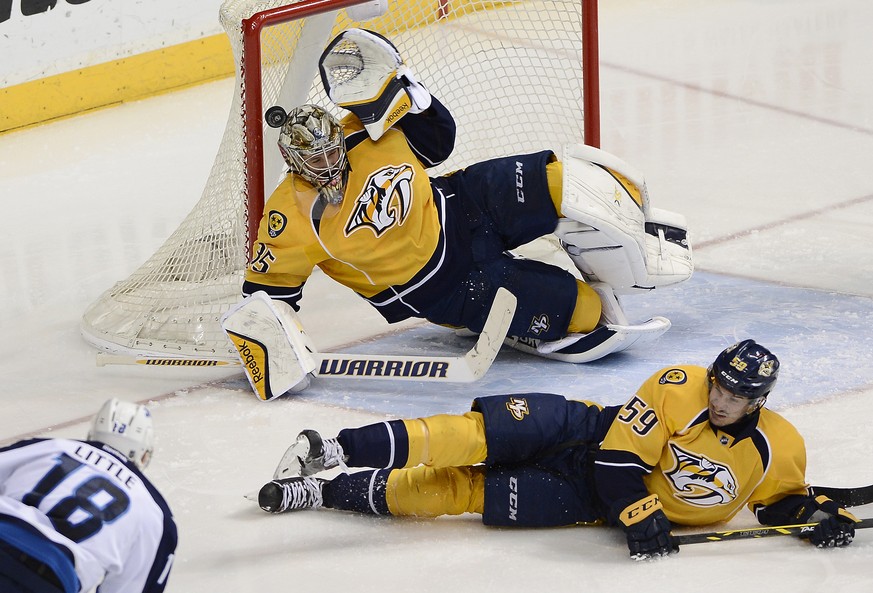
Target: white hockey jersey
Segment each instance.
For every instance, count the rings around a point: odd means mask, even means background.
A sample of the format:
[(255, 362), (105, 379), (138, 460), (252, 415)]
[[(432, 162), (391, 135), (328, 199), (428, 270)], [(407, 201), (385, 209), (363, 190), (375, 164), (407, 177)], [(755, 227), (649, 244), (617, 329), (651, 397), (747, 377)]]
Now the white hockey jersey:
[(73, 556), (82, 591), (90, 591), (100, 584), (99, 593), (157, 593), (163, 591), (172, 565), (177, 539), (176, 527), (171, 512), (163, 498), (133, 464), (106, 445), (65, 439), (34, 439), (19, 442), (0, 450), (0, 514), (23, 520), (36, 528), (50, 540), (69, 549)]

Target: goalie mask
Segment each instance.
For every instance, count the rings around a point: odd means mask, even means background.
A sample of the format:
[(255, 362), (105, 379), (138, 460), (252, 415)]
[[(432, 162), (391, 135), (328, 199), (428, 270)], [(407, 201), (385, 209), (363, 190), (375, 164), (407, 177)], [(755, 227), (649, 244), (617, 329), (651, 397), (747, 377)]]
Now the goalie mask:
[(104, 403), (100, 410), (93, 419), (86, 440), (103, 442), (123, 454), (141, 470), (149, 464), (154, 446), (154, 434), (151, 414), (145, 406), (112, 398)]
[(766, 398), (775, 385), (778, 376), (779, 364), (778, 358), (766, 348), (758, 344), (754, 340), (746, 339), (722, 351), (709, 368), (709, 378), (731, 394), (749, 399)]
[(335, 205), (341, 203), (349, 171), (343, 130), (336, 118), (319, 106), (308, 104), (293, 109), (289, 112), (281, 129), (278, 141), (279, 148), (287, 164), (292, 170), (319, 190), (320, 195), (329, 203)]

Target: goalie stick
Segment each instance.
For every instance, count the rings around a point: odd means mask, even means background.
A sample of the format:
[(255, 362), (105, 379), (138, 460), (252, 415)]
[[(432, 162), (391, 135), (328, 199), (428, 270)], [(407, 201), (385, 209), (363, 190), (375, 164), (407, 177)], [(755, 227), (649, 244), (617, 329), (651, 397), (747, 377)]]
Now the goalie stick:
[[(674, 536), (678, 545), (745, 539), (753, 539), (776, 536), (791, 535), (803, 537), (813, 530), (817, 523), (776, 526), (764, 526), (752, 528), (711, 532)], [(866, 518), (854, 524), (855, 529), (873, 528), (873, 518)]]
[[(475, 345), (462, 356), (432, 356), (337, 353), (311, 352), (317, 364), (313, 375), (318, 376), (354, 379), (389, 379), (423, 381), (472, 382), (484, 376), (496, 357), (506, 336), (516, 309), (517, 298), (506, 289), (500, 288), (496, 295), (484, 327)], [(122, 355), (99, 352), (97, 356), (97, 366), (104, 366), (110, 364), (201, 367), (222, 367), (241, 366), (239, 361), (224, 359), (199, 359), (176, 357)]]

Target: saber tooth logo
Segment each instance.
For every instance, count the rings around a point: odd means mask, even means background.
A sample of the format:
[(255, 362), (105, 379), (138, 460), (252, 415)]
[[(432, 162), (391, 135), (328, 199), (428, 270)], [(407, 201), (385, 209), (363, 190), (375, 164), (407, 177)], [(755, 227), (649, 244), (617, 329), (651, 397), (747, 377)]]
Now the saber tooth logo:
[(704, 507), (708, 507), (731, 503), (737, 496), (737, 480), (729, 466), (712, 461), (701, 455), (686, 451), (680, 448), (673, 443), (669, 443), (669, 447), (674, 459), (673, 468), (664, 474), (675, 490), (674, 496), (692, 505)]
[(411, 209), (413, 197), (412, 188), (415, 172), (412, 166), (406, 163), (395, 166), (391, 165), (383, 167), (371, 174), (355, 202), (355, 206), (344, 229), (345, 237), (363, 228), (369, 228), (377, 238), (393, 226), (403, 226)]

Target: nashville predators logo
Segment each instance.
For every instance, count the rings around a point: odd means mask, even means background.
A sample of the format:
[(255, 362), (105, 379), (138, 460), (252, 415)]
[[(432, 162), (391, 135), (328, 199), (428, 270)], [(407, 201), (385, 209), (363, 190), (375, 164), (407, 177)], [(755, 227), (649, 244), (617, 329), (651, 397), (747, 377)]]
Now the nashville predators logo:
[(771, 377), (775, 370), (775, 360), (769, 360), (761, 364), (758, 370), (758, 375), (765, 377)]
[(277, 237), (284, 229), (287, 223), (287, 217), (280, 212), (274, 210), (269, 212), (268, 219), (268, 227), (269, 225), (268, 233), (271, 238)]
[(535, 335), (539, 335), (549, 329), (550, 325), (548, 316), (543, 315), (533, 317), (529, 329), (529, 331)]
[(404, 223), (409, 212), (412, 200), (412, 189), (411, 184), (414, 177), (414, 170), (409, 164), (403, 164), (398, 166), (386, 166), (374, 172), (368, 179), (360, 195), (356, 200), (353, 212), (344, 230), (346, 236), (361, 228), (369, 227), (377, 237), (395, 224), (399, 226)]
[(703, 507), (707, 507), (729, 503), (737, 497), (737, 481), (729, 467), (711, 461), (702, 456), (687, 452), (670, 442), (670, 448), (675, 460), (673, 469), (664, 473), (677, 492), (673, 495), (690, 504)]
[(524, 417), (530, 413), (526, 400), (523, 398), (510, 397), (506, 405), (507, 410), (510, 412), (514, 419), (520, 421), (524, 419)]

